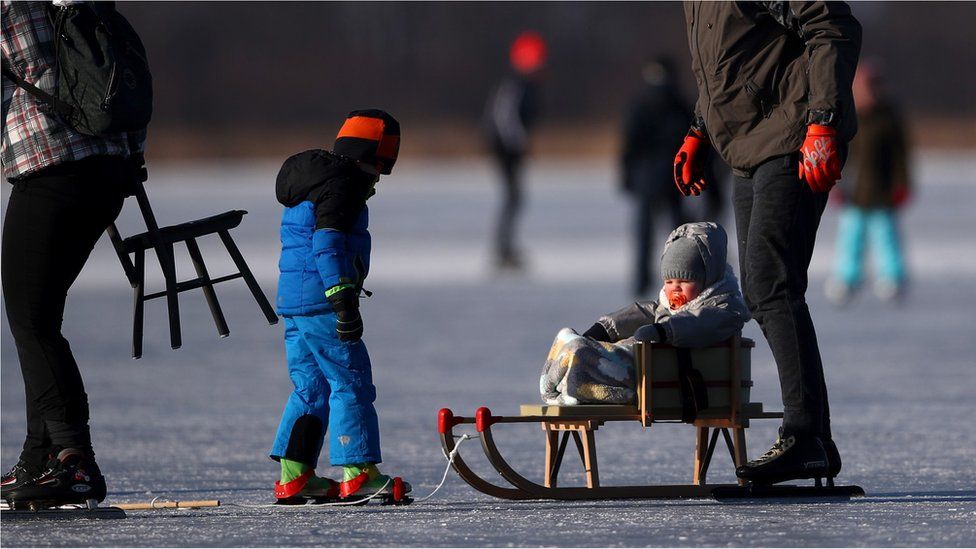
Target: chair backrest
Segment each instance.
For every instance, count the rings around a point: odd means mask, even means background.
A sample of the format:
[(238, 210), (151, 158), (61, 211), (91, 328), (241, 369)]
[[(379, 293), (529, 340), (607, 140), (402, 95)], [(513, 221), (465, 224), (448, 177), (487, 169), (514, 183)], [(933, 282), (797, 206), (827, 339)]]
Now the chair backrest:
[[(637, 392), (637, 403), (642, 425), (646, 427), (654, 421), (653, 403), (651, 398), (654, 373), (652, 366), (652, 352), (655, 347), (672, 347), (668, 345), (658, 345), (642, 342), (637, 342), (634, 347), (635, 377)], [(743, 402), (741, 402), (742, 366), (741, 351), (744, 347), (740, 331), (728, 339), (712, 346), (714, 348), (728, 348), (728, 366), (729, 370), (728, 397), (731, 424), (738, 425), (741, 419)]]

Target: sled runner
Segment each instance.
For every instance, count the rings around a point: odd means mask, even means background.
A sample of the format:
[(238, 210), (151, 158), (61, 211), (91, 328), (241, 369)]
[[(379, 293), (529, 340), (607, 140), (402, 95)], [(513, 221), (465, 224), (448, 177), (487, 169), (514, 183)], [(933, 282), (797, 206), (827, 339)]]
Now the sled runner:
[[(454, 456), (453, 467), (460, 477), (478, 491), (499, 498), (516, 500), (535, 499), (584, 500), (637, 498), (660, 499), (721, 497), (730, 498), (791, 497), (789, 488), (798, 488), (804, 497), (847, 497), (864, 494), (858, 487), (753, 487), (740, 480), (738, 485), (707, 484), (707, 474), (720, 435), (735, 467), (746, 462), (745, 430), (752, 420), (782, 418), (782, 413), (764, 411), (762, 404), (748, 401), (751, 387), (749, 353), (755, 342), (737, 335), (724, 342), (708, 348), (689, 350), (662, 344), (637, 343), (634, 348), (637, 386), (636, 405), (589, 405), (567, 406), (523, 405), (519, 416), (494, 416), (487, 407), (479, 408), (474, 417), (459, 417), (446, 408), (439, 411), (438, 429), (445, 454)], [(637, 421), (645, 428), (656, 422), (678, 422), (693, 425), (697, 431), (691, 484), (627, 486), (605, 486), (600, 483), (595, 435), (599, 427), (610, 421)], [(544, 433), (546, 444), (542, 484), (532, 481), (515, 470), (506, 460), (495, 443), (493, 426), (514, 423), (539, 423)], [(487, 481), (472, 470), (456, 451), (454, 427), (467, 424), (474, 425), (489, 463), (510, 486), (501, 486)], [(571, 438), (585, 470), (586, 487), (559, 487), (558, 475)]]

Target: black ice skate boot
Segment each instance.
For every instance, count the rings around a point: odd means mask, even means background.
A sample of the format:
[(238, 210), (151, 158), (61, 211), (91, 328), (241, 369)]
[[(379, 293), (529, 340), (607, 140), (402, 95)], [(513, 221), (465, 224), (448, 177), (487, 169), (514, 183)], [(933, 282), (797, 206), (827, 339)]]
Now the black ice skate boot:
[(819, 437), (812, 435), (794, 434), (786, 435), (781, 428), (780, 436), (770, 449), (759, 458), (737, 468), (736, 475), (740, 478), (758, 484), (770, 484), (799, 479), (820, 479), (828, 476), (829, 468), (827, 454)]
[(832, 439), (830, 438), (821, 437), (821, 441), (825, 451), (828, 463), (828, 479), (832, 479), (838, 475), (842, 467), (842, 460), (836, 445)]
[(31, 483), (41, 475), (42, 471), (39, 467), (21, 459), (8, 472), (3, 475), (0, 485), (0, 497), (6, 501), (8, 498), (8, 494)]
[(4, 495), (13, 508), (40, 508), (53, 507), (70, 504), (91, 504), (103, 501), (106, 495), (106, 487), (105, 480), (93, 458), (73, 449), (64, 449), (52, 460), (47, 467), (34, 481)]

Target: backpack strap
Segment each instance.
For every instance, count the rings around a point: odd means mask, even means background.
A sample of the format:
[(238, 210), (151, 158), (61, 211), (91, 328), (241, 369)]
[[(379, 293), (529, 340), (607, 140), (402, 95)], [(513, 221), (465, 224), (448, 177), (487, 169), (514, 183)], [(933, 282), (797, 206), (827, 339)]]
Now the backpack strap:
[(51, 106), (58, 114), (67, 119), (71, 119), (74, 109), (71, 105), (40, 89), (27, 81), (13, 71), (6, 57), (2, 58), (2, 73), (14, 81), (18, 87), (22, 88), (41, 102)]
[(682, 405), (682, 421), (690, 423), (696, 419), (699, 411), (708, 407), (708, 396), (703, 376), (700, 371), (693, 367), (690, 348), (676, 348), (679, 382)]

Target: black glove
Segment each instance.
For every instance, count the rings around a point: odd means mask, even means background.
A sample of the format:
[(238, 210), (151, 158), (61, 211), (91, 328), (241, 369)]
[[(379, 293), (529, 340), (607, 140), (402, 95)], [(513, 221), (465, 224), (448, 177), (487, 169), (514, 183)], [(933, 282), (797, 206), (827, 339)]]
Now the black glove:
[(327, 298), (337, 315), (337, 336), (342, 341), (355, 341), (360, 340), (363, 334), (363, 322), (359, 310), (359, 304), (358, 293), (354, 287), (347, 285), (343, 287), (337, 286), (327, 292)]
[(666, 342), (667, 338), (666, 332), (662, 324), (658, 323), (653, 323), (641, 327), (635, 332), (634, 336), (637, 341), (648, 343), (661, 343)]
[(600, 323), (596, 323), (581, 335), (594, 340), (604, 342), (613, 342), (606, 328)]

